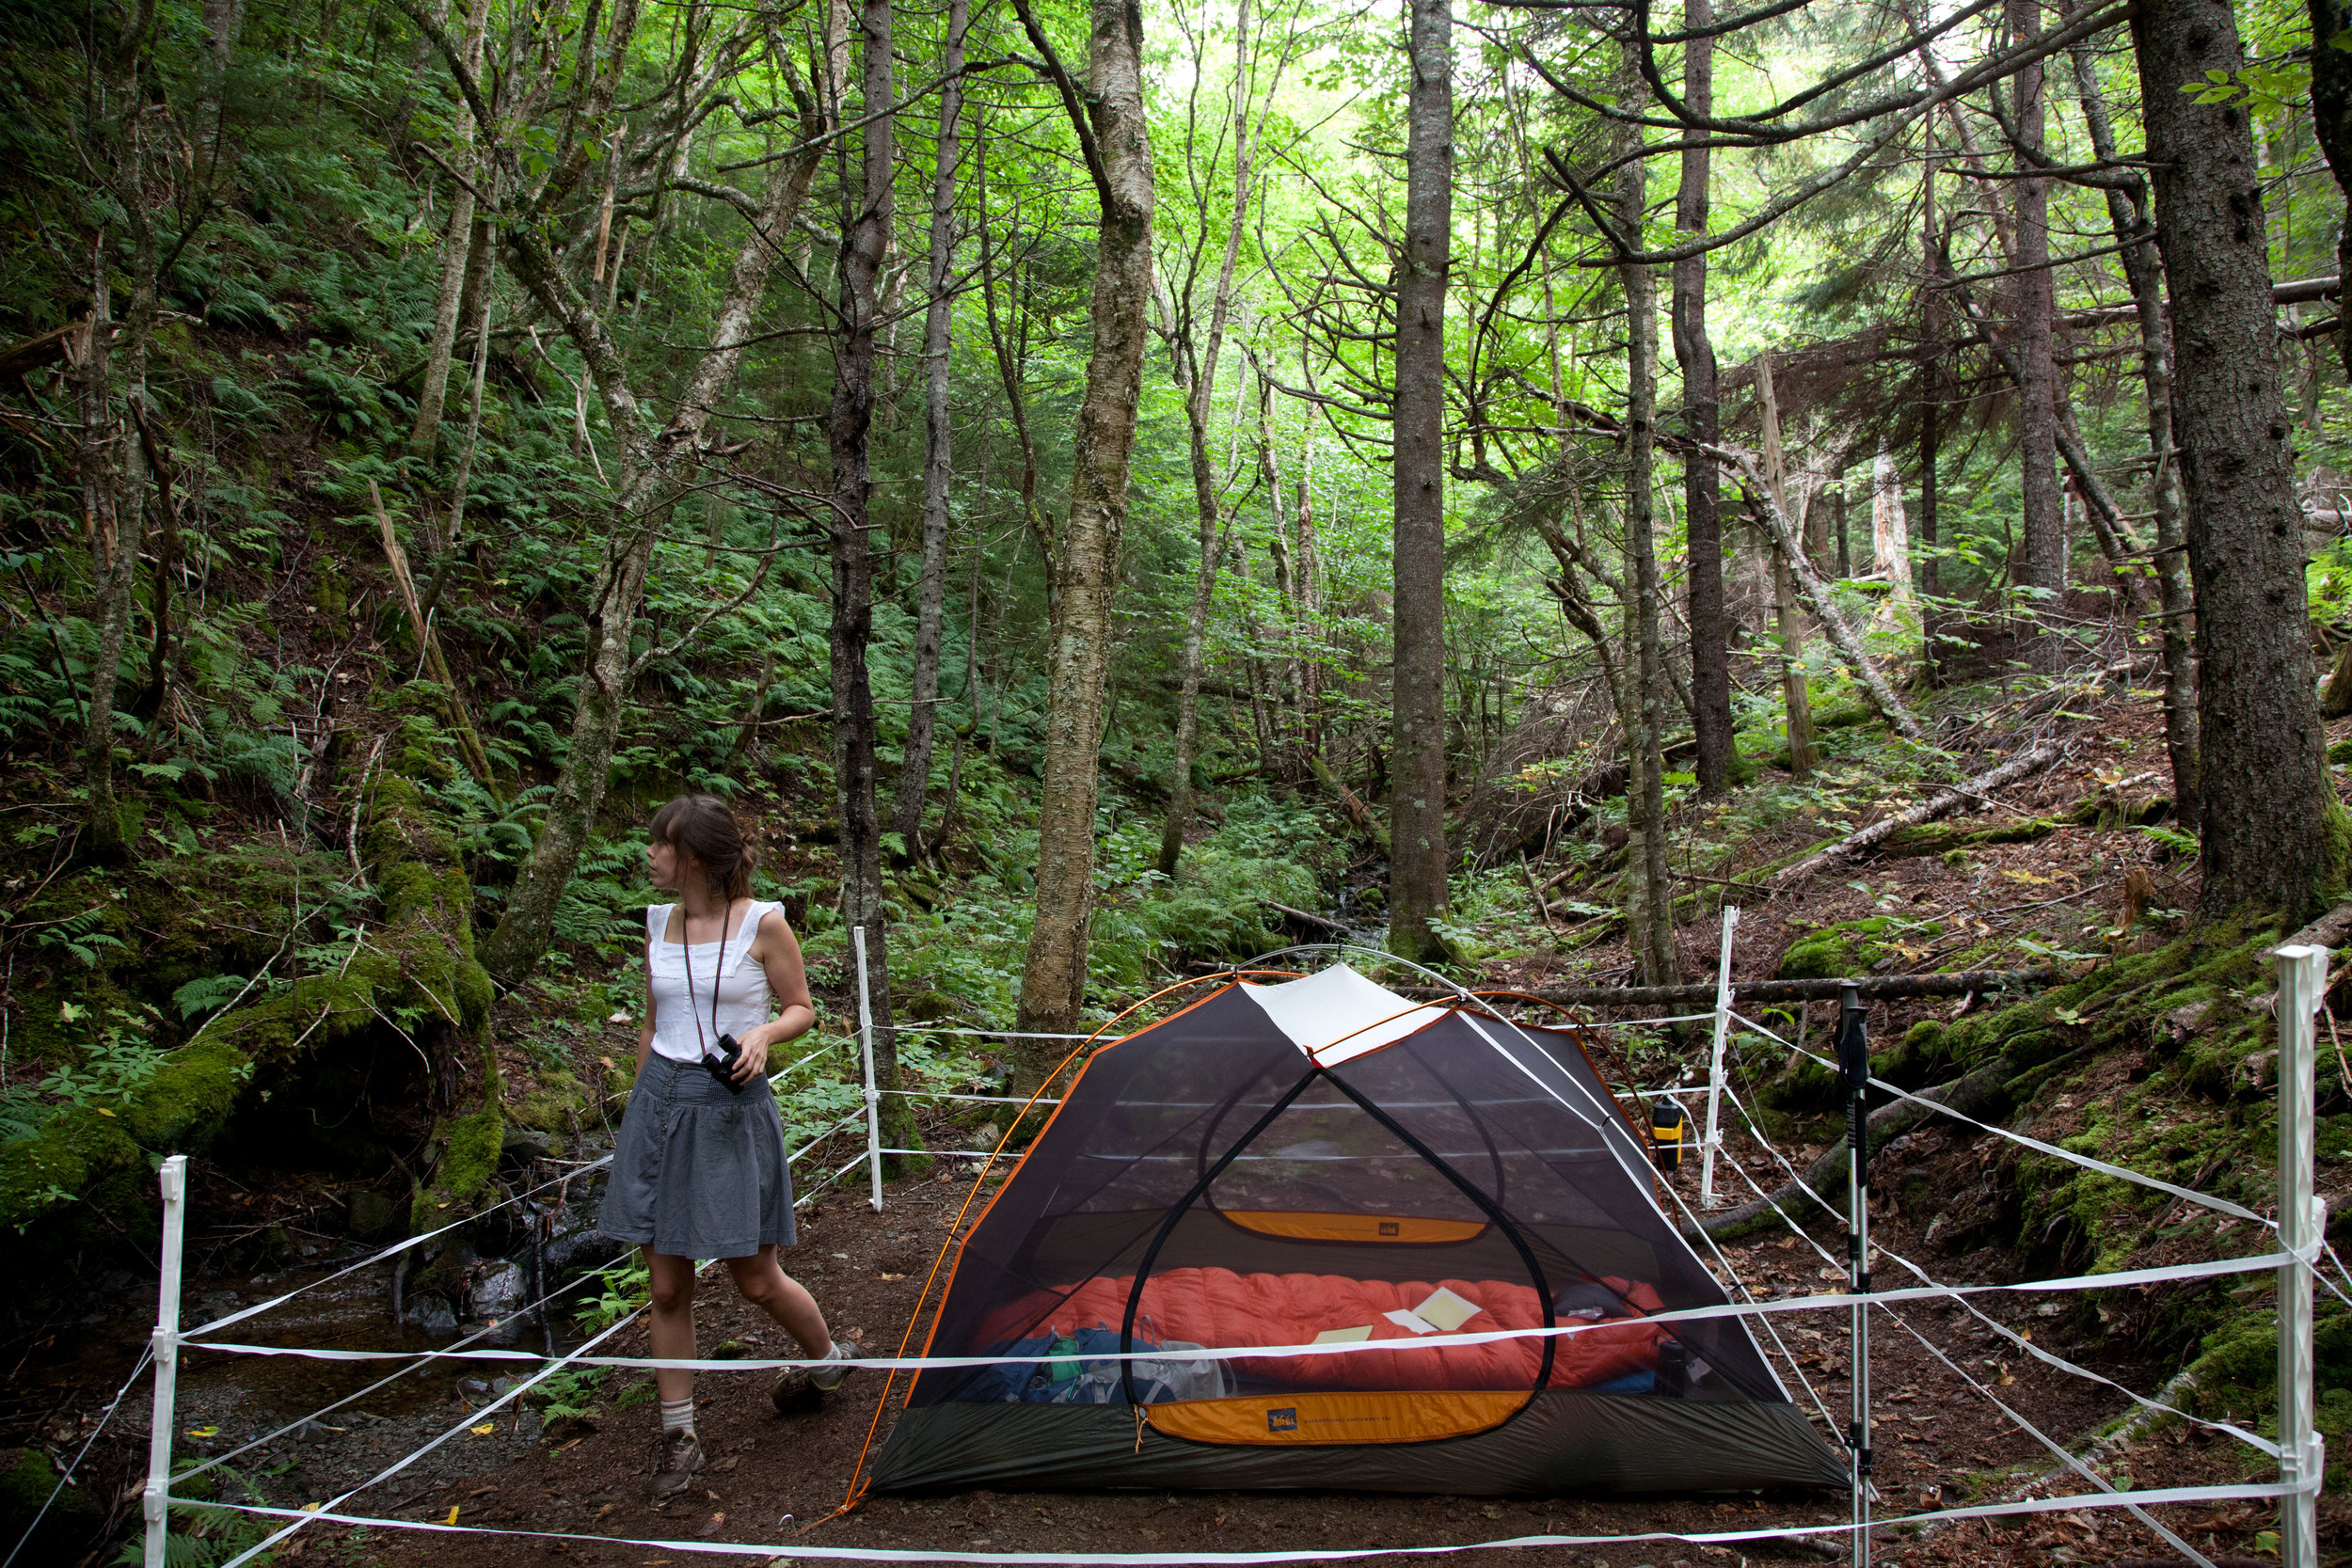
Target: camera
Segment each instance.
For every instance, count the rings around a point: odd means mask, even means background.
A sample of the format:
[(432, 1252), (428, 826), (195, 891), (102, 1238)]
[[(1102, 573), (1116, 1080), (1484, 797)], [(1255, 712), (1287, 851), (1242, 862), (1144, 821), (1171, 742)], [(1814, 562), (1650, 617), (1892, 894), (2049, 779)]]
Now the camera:
[(733, 1093), (740, 1094), (748, 1085), (748, 1082), (738, 1084), (733, 1076), (741, 1053), (739, 1042), (730, 1034), (719, 1037), (716, 1055), (706, 1054), (702, 1059), (702, 1065)]

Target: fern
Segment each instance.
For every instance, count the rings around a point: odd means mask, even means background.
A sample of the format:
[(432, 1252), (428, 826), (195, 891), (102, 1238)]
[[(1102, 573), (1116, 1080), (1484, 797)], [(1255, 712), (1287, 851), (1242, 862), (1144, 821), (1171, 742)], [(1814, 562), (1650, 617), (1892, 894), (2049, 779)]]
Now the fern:
[(190, 981), (173, 991), (171, 1000), (180, 1010), (183, 1022), (191, 1021), (226, 1006), (244, 990), (248, 982), (246, 977), (234, 974), (217, 974)]

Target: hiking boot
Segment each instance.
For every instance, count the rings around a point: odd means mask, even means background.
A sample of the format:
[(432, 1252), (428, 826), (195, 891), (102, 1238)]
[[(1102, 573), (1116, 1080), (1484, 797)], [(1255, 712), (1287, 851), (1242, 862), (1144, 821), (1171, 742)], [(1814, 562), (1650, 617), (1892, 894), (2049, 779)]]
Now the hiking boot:
[(659, 1441), (650, 1491), (657, 1497), (672, 1496), (685, 1489), (705, 1466), (706, 1457), (696, 1434), (689, 1430), (675, 1430), (663, 1433)]
[[(780, 1374), (771, 1389), (771, 1402), (779, 1414), (791, 1415), (810, 1414), (823, 1409), (826, 1394), (838, 1387), (852, 1368), (846, 1366), (812, 1368), (788, 1368)], [(836, 1338), (826, 1358), (838, 1363), (850, 1360), (848, 1348)]]

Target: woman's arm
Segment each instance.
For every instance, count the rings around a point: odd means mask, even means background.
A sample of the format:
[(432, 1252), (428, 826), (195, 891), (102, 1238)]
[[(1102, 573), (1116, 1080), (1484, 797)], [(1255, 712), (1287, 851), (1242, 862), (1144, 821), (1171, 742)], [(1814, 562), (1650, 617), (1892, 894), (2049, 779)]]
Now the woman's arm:
[(657, 1028), (656, 1006), (651, 980), (651, 942), (649, 939), (645, 951), (646, 996), (644, 1013), (636, 1050), (636, 1067), (641, 1073), (650, 1053)]
[(780, 1011), (776, 1019), (744, 1032), (738, 1039), (742, 1050), (734, 1077), (737, 1083), (748, 1083), (752, 1075), (765, 1070), (771, 1048), (798, 1038), (814, 1026), (815, 1013), (797, 939), (781, 911), (771, 910), (762, 917), (753, 954), (760, 961)]

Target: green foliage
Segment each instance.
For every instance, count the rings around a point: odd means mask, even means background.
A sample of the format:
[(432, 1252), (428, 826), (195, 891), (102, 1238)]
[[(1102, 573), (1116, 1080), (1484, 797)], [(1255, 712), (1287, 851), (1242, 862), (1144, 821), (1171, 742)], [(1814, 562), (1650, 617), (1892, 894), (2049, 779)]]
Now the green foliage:
[(179, 1010), (183, 1021), (193, 1020), (210, 1013), (236, 999), (245, 992), (250, 982), (244, 976), (233, 974), (215, 974), (192, 980), (175, 990), (171, 994), (172, 1003)]
[(607, 1328), (644, 1307), (650, 1302), (650, 1270), (635, 1256), (596, 1273), (591, 1295), (578, 1316), (582, 1331), (593, 1334)]

